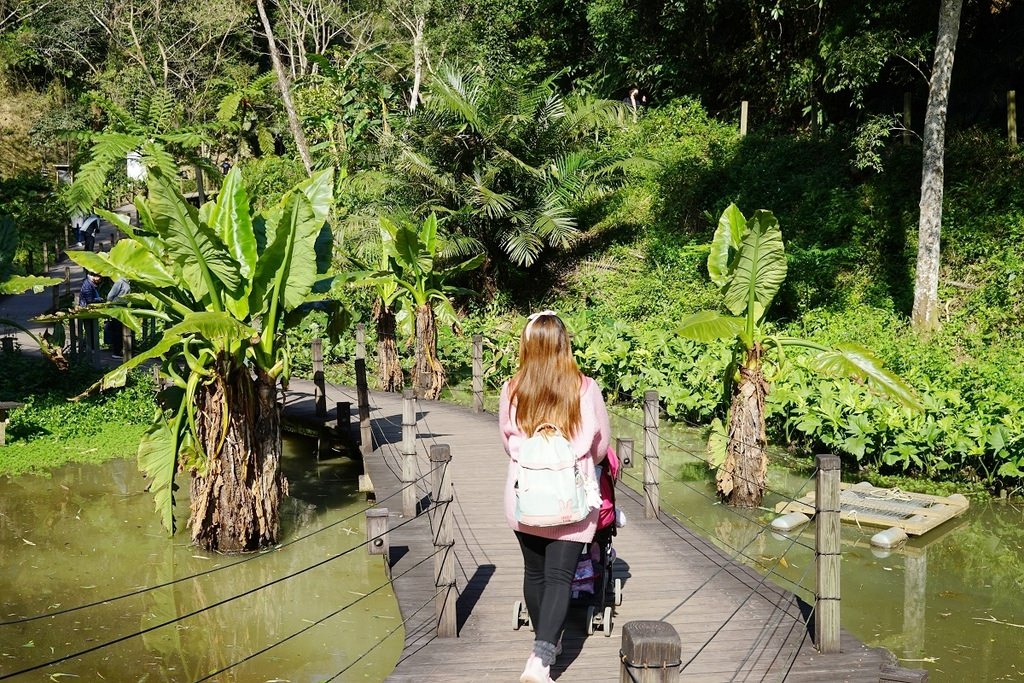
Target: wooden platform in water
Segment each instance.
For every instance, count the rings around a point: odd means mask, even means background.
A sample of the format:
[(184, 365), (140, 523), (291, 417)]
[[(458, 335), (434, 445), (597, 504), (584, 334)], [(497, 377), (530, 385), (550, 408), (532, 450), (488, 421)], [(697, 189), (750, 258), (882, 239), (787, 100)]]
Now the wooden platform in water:
[[(617, 556), (613, 572), (623, 580), (623, 603), (616, 608), (610, 637), (586, 634), (584, 610), (574, 607), (568, 618), (563, 652), (551, 674), (560, 683), (619, 681), (621, 626), (631, 620), (663, 620), (672, 624), (681, 636), (683, 668), (680, 679), (690, 682), (763, 681), (876, 683), (886, 652), (869, 648), (844, 631), (841, 654), (820, 656), (811, 643), (808, 605), (730, 557), (665, 514), (658, 520), (643, 520), (643, 501), (638, 493), (620, 483), (617, 501), (630, 520), (613, 541)], [(527, 628), (513, 630), (513, 605), (521, 599), (522, 559), (516, 540), (504, 521), (502, 498), (507, 459), (500, 441), (496, 416), (449, 404), (421, 401), (418, 405), (418, 453), (421, 473), (428, 473), (428, 449), (431, 444), (447, 444), (451, 447), (455, 502), (458, 638), (440, 639), (435, 636), (433, 554), (428, 515), (402, 519), (400, 486), (401, 396), (373, 392), (370, 398), (375, 450), (364, 463), (375, 487), (378, 504), (391, 510), (390, 563), (405, 628), (405, 647), (388, 682), (517, 681), (532, 646), (533, 635)], [(293, 381), (284, 410), (294, 419), (303, 415), (325, 423), (334, 418), (315, 418), (311, 383)], [(327, 402), (356, 401), (354, 390), (329, 386)], [(424, 500), (428, 491), (425, 485), (418, 489)]]
[[(967, 498), (958, 494), (946, 497), (906, 492), (898, 489), (878, 488), (865, 481), (857, 484), (840, 483), (841, 521), (869, 526), (885, 528), (897, 527), (902, 529), (909, 535), (922, 535), (942, 524), (962, 514), (970, 506)], [(813, 491), (797, 501), (781, 502), (776, 505), (776, 512), (782, 514), (798, 512), (813, 516), (815, 495)]]

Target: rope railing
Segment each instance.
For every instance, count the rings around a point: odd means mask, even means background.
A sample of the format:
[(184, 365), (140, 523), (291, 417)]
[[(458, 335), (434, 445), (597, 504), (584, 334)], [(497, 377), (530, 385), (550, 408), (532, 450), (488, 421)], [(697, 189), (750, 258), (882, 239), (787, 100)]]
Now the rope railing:
[[(269, 645), (251, 653), (245, 657), (232, 663), (197, 680), (193, 683), (202, 683), (245, 663), (267, 652), (276, 647), (297, 637), (330, 619), (387, 587), (391, 586), (393, 581), (407, 574), (433, 558), (440, 551), (436, 550), (434, 554), (428, 555), (382, 584), (363, 594), (343, 606), (316, 620), (299, 630)], [(357, 662), (377, 646), (374, 645), (356, 660)]]
[[(41, 619), (59, 616), (111, 603), (213, 574), (245, 564), (276, 553), (366, 513), (366, 511), (402, 493), (408, 484), (397, 491), (371, 505), (365, 507), (309, 533), (263, 551), (258, 552), (232, 563), (215, 567), (157, 584), (75, 606), (5, 621), (0, 621), (0, 627), (27, 623)], [(430, 473), (428, 472), (419, 479), (425, 479)]]
[[(41, 669), (106, 648), (184, 620), (256, 593), (325, 565), (373, 543), (376, 537), (372, 537), (362, 542), (313, 564), (244, 591), (183, 614), (129, 634), (41, 663), (15, 671), (0, 675), (0, 681)], [(419, 518), (411, 518), (400, 523), (395, 529), (415, 521)]]

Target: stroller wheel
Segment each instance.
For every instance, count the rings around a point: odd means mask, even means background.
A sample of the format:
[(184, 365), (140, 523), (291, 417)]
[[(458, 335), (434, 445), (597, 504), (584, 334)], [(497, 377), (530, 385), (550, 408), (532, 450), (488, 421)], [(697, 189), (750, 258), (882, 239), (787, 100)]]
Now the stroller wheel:
[(522, 617), (522, 612), (523, 604), (521, 600), (517, 600), (514, 604), (513, 611), (513, 630), (518, 631), (521, 627), (523, 622)]
[(611, 637), (612, 623), (612, 607), (609, 606), (604, 609), (602, 626), (604, 637)]
[(595, 628), (595, 609), (592, 605), (587, 607), (586, 615), (587, 635), (589, 636), (594, 634)]
[(622, 603), (622, 582), (621, 578), (616, 578), (614, 581), (614, 604), (619, 607)]

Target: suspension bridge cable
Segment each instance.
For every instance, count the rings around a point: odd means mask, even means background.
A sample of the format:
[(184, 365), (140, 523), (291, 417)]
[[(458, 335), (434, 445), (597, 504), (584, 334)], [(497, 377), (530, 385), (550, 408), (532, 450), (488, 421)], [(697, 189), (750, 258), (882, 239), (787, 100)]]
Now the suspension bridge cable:
[(195, 681), (194, 683), (202, 683), (218, 675), (249, 661), (321, 624), (388, 586), (392, 586), (394, 581), (412, 571), (441, 552), (442, 548), (433, 552), (389, 580), (332, 612), (317, 620), (312, 622), (298, 631), (250, 654), (243, 658), (205, 676)]
[[(178, 622), (236, 600), (300, 575), (340, 558), (365, 546), (375, 539), (371, 538), (339, 553), (290, 574), (278, 578), (243, 592), (215, 602), (209, 605), (149, 627), (53, 660), (0, 676), (0, 681), (22, 674), (45, 668), (110, 646), (153, 631)], [(397, 529), (411, 522), (416, 521), (418, 516), (404, 521), (395, 526), (392, 530)]]
[[(363, 514), (374, 506), (368, 506), (349, 515), (304, 535), (291, 540), (264, 551), (260, 551), (239, 561), (205, 570), (189, 575), (158, 584), (141, 588), (115, 596), (72, 607), (1, 622), (0, 626), (6, 626), (26, 623), (49, 617), (54, 617), (140, 595), (148, 592), (212, 574), (220, 571), (238, 566), (265, 556), (274, 554), (284, 549)], [(401, 493), (406, 487), (416, 482), (411, 482), (397, 491), (376, 502), (376, 506)]]
[[(690, 490), (696, 493), (706, 500), (710, 501), (714, 505), (718, 505), (719, 501), (699, 488), (683, 480), (673, 478), (672, 482), (677, 483)], [(732, 506), (723, 506), (727, 511), (752, 524), (762, 525), (748, 518), (736, 508)], [(812, 474), (800, 487), (801, 491), (814, 478), (815, 474)], [(673, 507), (673, 509), (680, 513), (688, 520), (696, 524), (692, 517), (685, 515), (682, 511), (677, 508)], [(658, 465), (657, 469), (668, 476), (672, 478), (672, 473)], [(631, 479), (639, 483), (643, 483), (633, 474), (627, 474)], [(798, 544), (808, 549), (814, 551), (813, 547), (798, 541)]]
[(442, 586), (421, 605), (414, 610), (409, 616), (400, 623), (366, 651), (341, 670), (326, 680), (325, 683), (330, 683), (346, 672), (384, 642), (399, 629), (404, 627), (409, 621), (448, 588), (448, 586)]
[[(717, 540), (730, 550), (736, 553), (732, 559), (734, 560), (741, 557), (753, 563), (759, 562), (744, 552), (749, 545), (766, 531), (770, 529), (769, 526), (757, 524), (751, 521), (750, 523), (759, 529), (758, 533), (740, 548), (736, 548), (735, 546), (698, 523), (680, 510), (670, 505), (665, 505), (669, 512), (675, 512), (694, 526), (705, 533), (704, 538)], [(791, 583), (793, 582), (786, 577), (780, 576), (781, 580)], [(815, 550), (805, 544), (799, 543), (803, 547), (811, 550)], [(631, 492), (642, 495), (634, 489), (628, 488)], [(806, 590), (802, 585), (794, 584), (798, 588)], [(639, 482), (633, 475), (626, 475), (635, 480)], [(706, 553), (701, 553), (710, 559)], [(633, 499), (639, 503), (639, 499)]]

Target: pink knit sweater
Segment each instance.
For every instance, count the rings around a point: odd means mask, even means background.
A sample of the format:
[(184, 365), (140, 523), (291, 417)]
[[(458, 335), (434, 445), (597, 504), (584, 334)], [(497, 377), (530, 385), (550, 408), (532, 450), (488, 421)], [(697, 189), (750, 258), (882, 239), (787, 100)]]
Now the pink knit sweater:
[[(530, 436), (522, 431), (516, 422), (516, 408), (509, 403), (509, 386), (507, 381), (500, 392), (499, 423), (505, 448), (510, 457), (504, 497), (505, 514), (508, 524), (514, 530), (550, 539), (575, 541), (588, 543), (593, 540), (596, 531), (599, 509), (593, 509), (587, 518), (576, 523), (551, 527), (537, 527), (519, 524), (515, 518), (515, 494), (514, 489), (517, 466), (517, 456), (520, 444)], [(610, 436), (609, 418), (599, 387), (591, 378), (584, 376), (581, 385), (580, 395), (581, 425), (570, 442), (578, 457), (591, 459), (595, 466), (606, 457)]]

